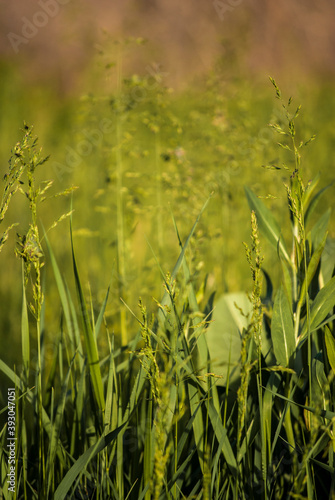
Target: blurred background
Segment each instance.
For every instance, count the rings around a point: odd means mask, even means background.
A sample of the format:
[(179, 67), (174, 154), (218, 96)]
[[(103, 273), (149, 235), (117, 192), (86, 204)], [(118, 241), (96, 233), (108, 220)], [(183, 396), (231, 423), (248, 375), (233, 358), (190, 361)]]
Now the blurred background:
[[(207, 293), (250, 289), (251, 283), (242, 243), (249, 240), (249, 211), (242, 186), (247, 183), (258, 195), (272, 194), (278, 198), (268, 202), (285, 230), (289, 231), (283, 180), (285, 173), (263, 169), (265, 165), (291, 161), (276, 145), (277, 138), (266, 125), (282, 119), (282, 108), (267, 77), (275, 77), (286, 101), (292, 94), (294, 106), (303, 105), (298, 121), (299, 135), (305, 141), (315, 133), (318, 137), (304, 154), (305, 181), (321, 172), (321, 188), (332, 182), (334, 176), (335, 108), (334, 86), (335, 68), (335, 4), (329, 0), (283, 0), (279, 2), (242, 0), (184, 1), (170, 0), (49, 0), (8, 2), (0, 0), (0, 140), (1, 178), (7, 172), (11, 149), (20, 138), (23, 121), (33, 126), (44, 154), (51, 156), (39, 173), (39, 180), (54, 179), (53, 193), (78, 185), (73, 198), (75, 244), (83, 283), (90, 283), (87, 292), (99, 311), (107, 287), (111, 282), (111, 295), (107, 312), (112, 330), (118, 333), (119, 295), (135, 310), (140, 295), (152, 306), (152, 296), (159, 299), (163, 291), (161, 274), (146, 240), (150, 243), (164, 271), (172, 271), (179, 249), (171, 215), (172, 211), (184, 241), (209, 193), (215, 193), (203, 217), (191, 248), (190, 263), (192, 272), (201, 284), (207, 279)], [(1, 338), (12, 337), (14, 347), (20, 338), (21, 266), (14, 254), (16, 237), (13, 229), (1, 255), (0, 314)], [(68, 221), (64, 221), (48, 235), (64, 275), (72, 288)], [(59, 327), (60, 304), (50, 268), (45, 265), (46, 313), (50, 339)], [(24, 196), (16, 196), (2, 226), (19, 221), (18, 233), (25, 234), (29, 224), (29, 210)], [(50, 198), (41, 207), (39, 217), (45, 229), (71, 206), (68, 198)], [(276, 258), (264, 242), (265, 268), (271, 269)], [(320, 207), (320, 212), (333, 204), (334, 192), (332, 187)], [(329, 235), (334, 238), (333, 223)]]

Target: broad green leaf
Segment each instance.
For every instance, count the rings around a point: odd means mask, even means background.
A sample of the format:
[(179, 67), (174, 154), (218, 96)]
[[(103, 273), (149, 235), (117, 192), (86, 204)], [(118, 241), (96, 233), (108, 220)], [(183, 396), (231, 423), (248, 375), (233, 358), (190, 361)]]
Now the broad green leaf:
[(290, 258), (284, 241), (282, 238), (281, 231), (279, 225), (275, 219), (271, 212), (264, 204), (261, 200), (257, 198), (253, 192), (245, 185), (245, 191), (249, 206), (251, 210), (254, 210), (257, 218), (257, 222), (260, 229), (273, 247), (281, 253), (287, 261), (290, 262)]
[[(239, 363), (241, 347), (241, 337), (243, 329), (246, 329), (248, 325), (248, 319), (246, 316), (251, 314), (252, 310), (252, 306), (246, 294), (244, 293), (223, 294), (215, 304), (211, 322), (205, 334), (210, 355), (212, 371), (223, 379), (218, 379), (217, 385), (226, 385), (229, 365), (230, 367), (230, 377), (229, 384), (235, 384), (239, 381), (240, 367)], [(244, 317), (236, 306), (242, 309)]]
[(291, 269), (288, 265), (286, 261), (284, 259), (280, 259), (280, 261), (282, 272), (282, 285), (284, 288), (290, 307), (291, 313), (293, 313), (292, 308), (292, 280)]
[(271, 455), (271, 444), (273, 440), (271, 435), (272, 431), (272, 421), (273, 401), (273, 397), (272, 390), (275, 394), (277, 392), (280, 384), (281, 379), (277, 372), (271, 372), (267, 385), (267, 387), (271, 391), (265, 391), (263, 398), (263, 406), (260, 417), (261, 417), (261, 424), (264, 428), (263, 433), (265, 440), (268, 461), (271, 463), (272, 458)]
[[(319, 292), (316, 297), (311, 306), (310, 311), (310, 331), (316, 329), (322, 322), (335, 306), (335, 277), (333, 277)], [(303, 325), (299, 338), (299, 342), (304, 341), (307, 335), (308, 329), (307, 318)]]
[(315, 251), (312, 256), (308, 265), (307, 272), (301, 288), (299, 303), (300, 309), (305, 302), (305, 301), (309, 286), (314, 276), (319, 264), (325, 245), (327, 237), (327, 233), (326, 232), (319, 246)]
[(282, 286), (281, 286), (277, 293), (274, 304), (271, 327), (271, 334), (273, 345), (274, 353), (278, 364), (287, 367), (289, 364), (289, 360), (295, 349), (294, 327), (293, 320), (288, 300)]
[(305, 226), (306, 227), (312, 214), (313, 213), (318, 202), (323, 193), (330, 187), (331, 187), (333, 183), (330, 184), (319, 191), (318, 192), (312, 199), (309, 204), (307, 209), (305, 212), (304, 222)]
[(304, 212), (306, 213), (309, 202), (316, 188), (319, 183), (321, 176), (319, 172), (317, 174), (312, 181), (308, 184), (304, 193), (303, 194), (302, 199), (302, 203), (304, 208)]
[(330, 207), (328, 210), (321, 216), (313, 227), (311, 231), (311, 239), (313, 247), (314, 250), (319, 247), (324, 238), (324, 236), (327, 232), (331, 211)]
[(328, 237), (326, 243), (322, 256), (321, 263), (321, 271), (324, 284), (327, 283), (331, 278), (333, 276), (335, 260), (335, 239)]
[(327, 354), (330, 366), (335, 374), (335, 340), (329, 328), (326, 325), (325, 330), (325, 339)]
[(330, 399), (329, 388), (329, 384), (326, 377), (324, 369), (324, 363), (322, 359), (322, 353), (320, 353), (313, 359), (312, 366), (312, 382), (311, 380), (312, 398), (313, 406), (318, 406), (324, 410), (329, 409), (329, 405), (327, 403)]

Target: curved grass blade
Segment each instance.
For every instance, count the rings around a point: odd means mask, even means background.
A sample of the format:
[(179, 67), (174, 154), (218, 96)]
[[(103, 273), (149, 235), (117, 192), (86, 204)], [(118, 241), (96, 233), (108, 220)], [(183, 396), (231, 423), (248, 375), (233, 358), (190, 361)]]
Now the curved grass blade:
[(98, 337), (103, 319), (104, 314), (105, 312), (109, 294), (110, 288), (111, 287), (108, 287), (106, 295), (104, 301), (100, 310), (99, 315), (94, 328), (96, 338)]
[(236, 477), (237, 475), (237, 462), (228, 436), (227, 429), (223, 427), (221, 417), (216, 410), (214, 403), (210, 399), (208, 406), (208, 413), (216, 436), (219, 443), (223, 443), (221, 449), (222, 453), (233, 476)]
[[(179, 256), (171, 274), (171, 277), (174, 281), (182, 264), (185, 254), (187, 248), (193, 235), (198, 223), (210, 200), (212, 196), (211, 194), (204, 204), (183, 246)], [(157, 320), (153, 329), (155, 332), (159, 323), (163, 320), (164, 322), (164, 314), (162, 308), (159, 308), (157, 316)], [(163, 298), (161, 302), (161, 306), (168, 305), (170, 301), (170, 297), (167, 291), (163, 294)], [(161, 270), (162, 275), (165, 281), (164, 271)], [(156, 262), (159, 264), (155, 255), (153, 252)], [(152, 251), (153, 251), (151, 245), (148, 243)]]
[(311, 216), (314, 211), (317, 204), (320, 198), (325, 191), (333, 185), (333, 181), (332, 183), (321, 189), (312, 199), (309, 204), (308, 208), (305, 213), (304, 221), (305, 227), (306, 227), (309, 220)]
[(335, 340), (329, 328), (326, 325), (325, 332), (325, 341), (328, 359), (331, 367), (334, 373), (335, 373)]
[(284, 257), (286, 261), (290, 263), (290, 258), (284, 242), (282, 238), (280, 227), (270, 211), (264, 204), (261, 200), (257, 198), (250, 188), (246, 186), (244, 188), (250, 209), (254, 211), (256, 215), (258, 224), (260, 229), (273, 247), (277, 250), (277, 247), (280, 252)]
[(317, 222), (310, 231), (312, 244), (314, 250), (319, 247), (327, 231), (331, 213), (331, 209), (329, 207), (326, 212), (321, 216)]
[(105, 410), (105, 404), (101, 374), (96, 339), (91, 326), (89, 317), (90, 315), (88, 310), (86, 304), (79, 276), (74, 250), (72, 228), (72, 221), (70, 230), (71, 236), (71, 246), (73, 265), (75, 280), (83, 325), (84, 331), (84, 336), (86, 347), (88, 360), (94, 393), (95, 398), (101, 411)]
[[(18, 387), (21, 392), (25, 394), (28, 401), (31, 405), (35, 405), (35, 398), (31, 390), (32, 389), (27, 389), (24, 383), (20, 377), (5, 363), (0, 358), (0, 370)], [(42, 421), (43, 427), (50, 440), (51, 438), (51, 434), (52, 428), (50, 419), (47, 413), (42, 406)], [(57, 448), (57, 454), (63, 467), (66, 467), (66, 463), (64, 458), (66, 455), (65, 451), (62, 445)]]
[[(335, 306), (335, 275), (319, 292), (316, 297), (311, 307), (310, 312), (310, 331), (316, 329), (322, 322)], [(307, 327), (307, 322), (305, 319), (299, 338), (300, 342), (304, 341), (307, 337), (308, 325)]]
[(301, 288), (300, 297), (298, 307), (301, 308), (305, 302), (308, 289), (317, 270), (325, 245), (327, 237), (327, 232), (326, 232), (319, 246), (313, 254), (308, 265), (307, 271)]
[(328, 420), (331, 420), (335, 418), (335, 413), (331, 411), (327, 410), (323, 410), (317, 409), (304, 405), (298, 403), (280, 394), (276, 393), (268, 388), (264, 387), (262, 387), (266, 390), (272, 392), (273, 395), (288, 402), (306, 410), (311, 412), (312, 413), (322, 417)]
[(85, 469), (92, 458), (93, 458), (111, 443), (115, 440), (124, 427), (125, 427), (126, 423), (124, 423), (116, 429), (107, 434), (108, 435), (103, 436), (93, 445), (76, 461), (67, 473), (55, 491), (54, 500), (61, 500), (65, 499), (68, 492), (78, 475)]

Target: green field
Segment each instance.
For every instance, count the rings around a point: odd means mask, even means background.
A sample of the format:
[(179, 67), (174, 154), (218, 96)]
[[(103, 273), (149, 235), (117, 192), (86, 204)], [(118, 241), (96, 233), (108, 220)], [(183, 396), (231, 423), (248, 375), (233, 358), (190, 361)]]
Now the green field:
[[(2, 160), (1, 247), (1, 345), (0, 488), (5, 498), (189, 499), (335, 499), (334, 406), (335, 339), (334, 334), (335, 281), (335, 226), (333, 216), (333, 164), (335, 100), (332, 85), (304, 79), (293, 88), (279, 88), (273, 80), (231, 76), (222, 62), (183, 91), (169, 88), (159, 67), (149, 65), (143, 74), (125, 74), (121, 51), (103, 62), (84, 83), (85, 91), (61, 99), (52, 90), (26, 85), (2, 62), (0, 155)], [(15, 427), (15, 497), (8, 491), (11, 453), (6, 444), (11, 426)], [(15, 388), (15, 426), (9, 422), (8, 388)]]

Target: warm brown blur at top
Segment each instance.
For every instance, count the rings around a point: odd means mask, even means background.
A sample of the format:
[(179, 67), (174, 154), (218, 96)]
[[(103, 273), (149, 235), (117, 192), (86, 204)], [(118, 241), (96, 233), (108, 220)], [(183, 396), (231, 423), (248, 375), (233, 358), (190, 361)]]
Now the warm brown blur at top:
[[(152, 60), (161, 65), (168, 74), (174, 88), (209, 69), (220, 55), (225, 55), (229, 64), (229, 56), (238, 61), (240, 69), (249, 73), (265, 75), (281, 72), (293, 76), (317, 76), (323, 78), (332, 78), (335, 73), (335, 3), (330, 0), (307, 0), (303, 2), (295, 0), (283, 0), (276, 2), (269, 0), (136, 0), (41, 0), (37, 1), (17, 0), (13, 1), (1, 0), (1, 19), (0, 58), (5, 58), (32, 83), (36, 81), (54, 84), (60, 94), (70, 91), (79, 83), (81, 74), (97, 51), (105, 29), (113, 38), (134, 37), (143, 37), (149, 40), (152, 48)], [(135, 71), (142, 61), (132, 61)]]

